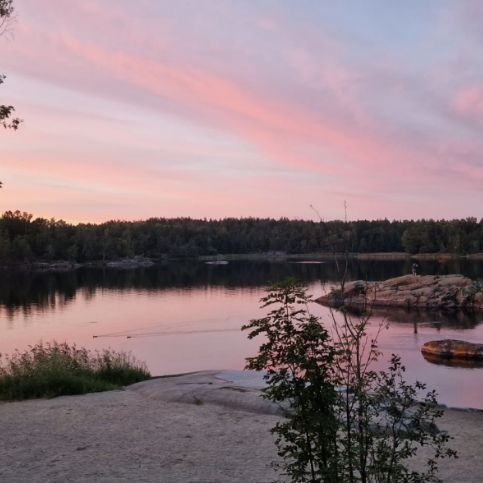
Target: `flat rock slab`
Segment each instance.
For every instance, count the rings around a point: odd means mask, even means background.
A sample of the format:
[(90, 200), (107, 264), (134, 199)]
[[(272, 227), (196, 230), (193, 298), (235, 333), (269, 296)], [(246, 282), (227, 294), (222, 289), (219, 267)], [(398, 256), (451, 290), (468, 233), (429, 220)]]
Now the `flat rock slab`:
[(465, 309), (470, 310), (483, 310), (483, 288), (480, 283), (458, 274), (444, 276), (432, 275), (407, 275), (378, 282), (367, 282), (360, 280), (346, 283), (343, 292), (336, 290), (315, 300), (323, 305), (334, 306), (343, 305), (356, 308), (367, 307), (390, 307), (426, 309), (451, 310)]
[(474, 343), (451, 339), (446, 340), (432, 341), (424, 343), (421, 349), (422, 354), (432, 359), (436, 358), (449, 359), (459, 359), (469, 361), (473, 360), (478, 361), (483, 361), (483, 344)]
[(157, 378), (132, 385), (128, 389), (151, 399), (157, 399), (168, 402), (175, 402), (202, 405), (206, 403), (261, 414), (282, 414), (281, 406), (262, 398), (260, 391), (264, 384), (261, 374), (256, 372), (226, 371), (204, 371), (202, 372)]

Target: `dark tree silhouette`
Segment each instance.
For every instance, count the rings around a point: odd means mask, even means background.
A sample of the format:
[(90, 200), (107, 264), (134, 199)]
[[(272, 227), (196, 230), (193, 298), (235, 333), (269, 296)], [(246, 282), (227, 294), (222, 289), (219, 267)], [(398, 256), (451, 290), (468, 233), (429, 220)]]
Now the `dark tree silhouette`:
[[(5, 128), (17, 129), (21, 121), (17, 118), (12, 117), (14, 111), (14, 107), (10, 105), (0, 105), (0, 124)], [(4, 33), (8, 25), (9, 20), (11, 19), (14, 11), (13, 0), (0, 0), (0, 36)], [(0, 85), (4, 83), (6, 77), (4, 74), (0, 74)]]
[[(13, 118), (12, 116), (15, 109), (12, 105), (0, 105), (0, 126), (16, 130), (20, 126), (21, 120), (17, 118)], [(4, 33), (7, 27), (9, 21), (12, 17), (14, 11), (13, 0), (0, 0), (0, 36)], [(6, 77), (4, 74), (0, 74), (0, 85), (4, 83)], [(0, 188), (2, 187), (2, 183), (0, 180)]]
[(288, 219), (230, 218), (218, 220), (199, 220), (187, 218), (153, 218), (143, 221), (111, 221), (100, 224), (83, 223), (75, 225), (54, 219), (34, 218), (31, 214), (19, 211), (7, 211), (0, 218), (0, 262), (31, 260), (45, 261), (58, 260), (70, 260), (80, 262), (99, 260), (107, 261), (136, 256), (155, 258), (180, 258), (222, 254), (254, 254), (282, 252), (289, 254), (323, 252), (327, 254), (345, 253), (349, 232), (351, 237), (349, 251), (362, 253), (381, 252), (434, 253), (443, 254), (449, 252), (467, 254), (483, 252), (483, 219), (470, 218), (457, 220), (419, 220), (415, 221), (363, 220), (347, 222), (340, 220), (321, 222)]

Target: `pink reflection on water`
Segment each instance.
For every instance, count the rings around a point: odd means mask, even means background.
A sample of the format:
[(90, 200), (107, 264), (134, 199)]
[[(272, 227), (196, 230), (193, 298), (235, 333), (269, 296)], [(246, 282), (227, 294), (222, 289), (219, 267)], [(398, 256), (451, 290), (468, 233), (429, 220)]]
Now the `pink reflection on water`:
[[(231, 288), (207, 286), (203, 288), (156, 290), (114, 290), (110, 289), (80, 290), (69, 300), (53, 300), (46, 310), (31, 305), (30, 310), (10, 312), (0, 309), (0, 353), (8, 353), (17, 348), (21, 350), (40, 341), (65, 341), (92, 349), (110, 348), (131, 351), (138, 358), (145, 361), (154, 375), (210, 369), (242, 369), (246, 357), (255, 354), (260, 340), (249, 341), (240, 329), (242, 324), (263, 314), (259, 308), (259, 299), (264, 293), (262, 288)], [(420, 352), (421, 345), (430, 339), (453, 338), (483, 343), (483, 323), (463, 328), (433, 322), (423, 314), (419, 314), (416, 333), (413, 315), (404, 315), (389, 322), (389, 330), (382, 330), (378, 345), (385, 355), (379, 366), (394, 352), (400, 354), (406, 367), (409, 381), (419, 379), (438, 391), (441, 402), (451, 406), (483, 408), (483, 387), (478, 382), (483, 377), (483, 369), (456, 368), (432, 364), (424, 360)], [(314, 304), (310, 309), (330, 325), (332, 321), (328, 308)], [(379, 314), (371, 318), (369, 332), (376, 330), (383, 317)], [(317, 296), (323, 288), (317, 283), (310, 286), (310, 292)]]
[[(483, 409), (483, 388), (479, 382), (483, 376), (483, 367), (454, 367), (430, 363), (423, 358), (420, 349), (424, 343), (431, 340), (448, 339), (457, 339), (483, 343), (483, 324), (480, 316), (480, 323), (468, 328), (431, 321), (434, 317), (427, 313), (412, 314), (405, 312), (381, 315), (376, 312), (369, 322), (368, 333), (369, 337), (374, 336), (381, 323), (387, 324), (389, 328), (381, 330), (378, 341), (378, 348), (384, 353), (375, 366), (378, 369), (385, 369), (392, 353), (400, 355), (403, 363), (406, 368), (406, 379), (413, 383), (418, 380), (427, 384), (427, 390), (435, 389), (439, 395), (438, 401), (451, 407), (471, 407)], [(317, 312), (324, 320), (328, 320), (329, 309), (320, 307)], [(336, 317), (340, 322), (340, 317)]]
[(0, 329), (1, 333), (0, 352), (8, 353), (17, 348), (21, 350), (40, 341), (67, 341), (93, 349), (112, 348), (132, 351), (138, 358), (146, 361), (154, 375), (187, 371), (224, 368), (242, 369), (245, 357), (256, 351), (256, 343), (249, 342), (240, 330), (241, 325), (251, 318), (258, 316), (258, 301), (264, 290), (257, 289), (210, 288), (178, 289), (148, 292), (132, 290), (123, 291), (100, 289), (86, 298), (81, 290), (69, 304), (53, 304), (49, 310), (33, 310), (7, 314), (0, 311)]

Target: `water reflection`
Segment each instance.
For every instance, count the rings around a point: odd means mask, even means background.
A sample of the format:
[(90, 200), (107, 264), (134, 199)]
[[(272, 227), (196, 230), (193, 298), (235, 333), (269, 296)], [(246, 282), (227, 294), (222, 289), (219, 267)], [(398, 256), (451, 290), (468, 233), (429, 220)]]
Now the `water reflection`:
[(477, 312), (460, 310), (451, 312), (444, 312), (435, 310), (429, 311), (410, 309), (412, 310), (398, 309), (374, 309), (373, 314), (383, 317), (388, 321), (392, 322), (412, 325), (416, 334), (421, 327), (427, 326), (437, 329), (444, 327), (451, 327), (457, 329), (470, 329), (474, 328), (483, 321), (483, 314)]
[[(152, 268), (126, 271), (118, 270), (84, 269), (63, 273), (0, 273), (0, 353), (12, 352), (16, 348), (23, 349), (42, 340), (65, 341), (92, 349), (111, 348), (132, 351), (136, 357), (146, 361), (153, 374), (157, 375), (207, 369), (243, 369), (245, 357), (256, 354), (259, 341), (249, 341), (240, 330), (241, 325), (251, 319), (260, 317), (259, 300), (268, 284), (290, 276), (303, 280), (309, 287), (309, 292), (316, 296), (339, 278), (334, 263), (307, 264), (282, 262), (231, 262), (227, 265), (209, 265), (195, 261), (167, 264)], [(437, 312), (393, 311), (376, 311), (370, 325), (376, 327), (382, 321), (389, 322), (389, 329), (381, 334), (379, 345), (385, 354), (397, 353), (402, 356), (410, 378), (416, 377), (428, 382), (440, 392), (442, 401), (450, 405), (483, 407), (483, 388), (475, 387), (473, 379), (483, 368), (473, 369), (437, 365), (424, 361), (420, 351), (421, 345), (428, 340), (452, 338), (483, 342), (483, 314), (458, 313), (453, 316)], [(367, 262), (351, 263), (349, 277), (355, 279), (380, 280), (406, 273), (410, 269), (405, 262)], [(463, 274), (477, 278), (483, 274), (483, 264), (461, 263), (459, 269)], [(456, 266), (422, 263), (421, 272), (449, 273), (455, 271)], [(331, 324), (331, 316), (327, 308), (315, 303), (311, 310), (325, 321)]]
[(459, 359), (438, 357), (433, 355), (423, 354), (424, 359), (428, 362), (433, 364), (450, 367), (470, 369), (483, 368), (483, 360)]
[[(2, 271), (0, 275), (0, 308), (12, 319), (18, 312), (27, 316), (32, 310), (41, 311), (62, 308), (75, 300), (76, 295), (80, 293), (84, 299), (93, 298), (98, 290), (112, 290), (116, 291), (137, 290), (145, 292), (156, 292), (168, 289), (179, 288), (213, 287), (220, 286), (230, 288), (262, 287), (287, 277), (294, 277), (308, 284), (317, 281), (332, 283), (337, 281), (339, 277), (335, 263), (331, 261), (321, 263), (261, 262), (233, 261), (226, 265), (212, 265), (195, 261), (172, 262), (155, 267), (132, 270), (120, 270), (87, 268), (69, 272), (41, 273)], [(349, 279), (382, 280), (410, 272), (410, 261), (361, 261), (351, 260), (349, 267)], [(475, 279), (483, 277), (483, 262), (470, 262), (466, 260), (453, 260), (443, 264), (433, 261), (421, 263), (420, 272), (435, 274), (461, 273)]]

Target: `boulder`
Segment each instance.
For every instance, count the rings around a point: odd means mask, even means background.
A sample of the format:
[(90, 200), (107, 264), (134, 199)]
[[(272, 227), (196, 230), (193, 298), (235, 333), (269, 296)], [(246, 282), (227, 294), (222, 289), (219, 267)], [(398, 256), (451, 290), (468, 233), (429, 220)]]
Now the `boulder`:
[(450, 359), (470, 361), (483, 361), (483, 344), (450, 339), (445, 340), (433, 341), (424, 343), (421, 349), (423, 356), (431, 361), (434, 361), (440, 359)]

